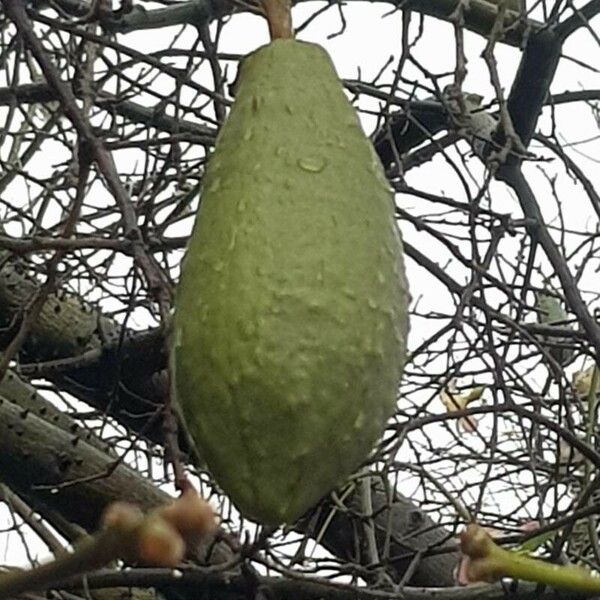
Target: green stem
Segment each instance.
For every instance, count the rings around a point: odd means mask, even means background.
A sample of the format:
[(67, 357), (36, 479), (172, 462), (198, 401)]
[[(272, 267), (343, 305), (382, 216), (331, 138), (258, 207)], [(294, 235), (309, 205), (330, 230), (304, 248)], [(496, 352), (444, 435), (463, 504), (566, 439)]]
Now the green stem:
[(467, 578), (473, 582), (479, 581), (494, 582), (506, 577), (536, 582), (557, 588), (565, 588), (574, 591), (600, 593), (600, 579), (584, 568), (573, 565), (558, 565), (544, 562), (513, 551), (506, 550), (497, 545), (483, 527), (471, 522), (461, 534), (460, 538), (461, 552), (470, 559), (467, 568)]
[(576, 591), (600, 593), (600, 578), (593, 575), (584, 568), (574, 565), (558, 565), (549, 563), (509, 551), (495, 545), (489, 556), (481, 560), (493, 562), (495, 568), (505, 576), (517, 579), (532, 581), (559, 588), (564, 588)]

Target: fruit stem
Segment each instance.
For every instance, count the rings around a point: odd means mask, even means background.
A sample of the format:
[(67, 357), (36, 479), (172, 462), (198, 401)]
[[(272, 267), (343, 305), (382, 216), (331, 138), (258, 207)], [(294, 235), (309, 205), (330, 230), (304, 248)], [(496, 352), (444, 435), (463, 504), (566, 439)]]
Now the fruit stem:
[(493, 582), (505, 577), (526, 580), (575, 591), (596, 593), (600, 592), (600, 578), (594, 575), (584, 568), (574, 565), (560, 565), (552, 564), (504, 549), (494, 543), (491, 538), (483, 528), (475, 524), (470, 524), (461, 535), (461, 551), (470, 558), (467, 576), (472, 581), (482, 581)]
[(290, 0), (261, 0), (264, 13), (268, 23), (271, 40), (280, 39), (293, 39), (294, 36), (292, 28), (291, 13), (291, 4)]

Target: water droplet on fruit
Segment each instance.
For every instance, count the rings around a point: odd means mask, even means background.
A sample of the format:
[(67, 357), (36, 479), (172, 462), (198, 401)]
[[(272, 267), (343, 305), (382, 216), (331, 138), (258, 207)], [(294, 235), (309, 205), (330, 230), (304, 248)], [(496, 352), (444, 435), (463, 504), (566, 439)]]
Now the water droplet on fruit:
[(357, 416), (354, 423), (354, 428), (357, 430), (361, 429), (364, 423), (365, 418), (365, 414), (364, 412), (360, 412)]
[(253, 134), (253, 133), (252, 129), (248, 128), (244, 133), (243, 136), (244, 141), (248, 141), (252, 138)]
[(246, 202), (244, 198), (241, 198), (239, 202), (238, 201), (237, 210), (239, 212), (243, 212), (246, 208)]
[(325, 264), (323, 260), (319, 261), (316, 277), (316, 278), (318, 282), (323, 282), (324, 278), (325, 266)]
[(228, 247), (228, 250), (231, 251), (235, 248), (236, 242), (237, 232), (238, 231), (234, 230), (231, 237)]
[(378, 271), (377, 274), (377, 278), (380, 283), (384, 283), (386, 280), (385, 275), (380, 271)]
[(374, 309), (378, 308), (377, 307), (377, 304), (374, 299), (370, 298), (369, 297), (367, 301), (369, 308)]
[(219, 261), (216, 262), (213, 267), (216, 272), (220, 272), (222, 271), (224, 266), (224, 262), (219, 260)]
[(323, 171), (326, 166), (327, 162), (325, 158), (319, 157), (305, 157), (298, 159), (297, 163), (300, 168), (308, 172), (318, 173)]
[(208, 189), (208, 191), (212, 192), (216, 192), (219, 189), (221, 181), (219, 177), (217, 177), (210, 185)]

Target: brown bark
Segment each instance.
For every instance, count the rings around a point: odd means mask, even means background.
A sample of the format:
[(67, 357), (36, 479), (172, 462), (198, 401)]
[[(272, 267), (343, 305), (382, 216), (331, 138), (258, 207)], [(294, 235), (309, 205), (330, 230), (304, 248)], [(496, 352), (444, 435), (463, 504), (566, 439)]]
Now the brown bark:
[[(159, 374), (165, 360), (162, 348), (162, 338), (154, 333), (135, 335), (130, 332), (124, 332), (117, 322), (104, 316), (96, 309), (87, 305), (73, 294), (63, 293), (50, 295), (21, 352), (21, 362), (27, 364), (37, 363), (27, 371), (31, 375), (45, 377), (90, 405), (106, 413), (133, 430), (156, 442), (162, 442), (161, 420), (156, 413), (162, 409), (163, 391)], [(18, 328), (22, 308), (35, 293), (38, 286), (24, 259), (11, 257), (5, 252), (0, 271), (0, 327), (6, 331), (1, 343), (6, 343)]]
[[(87, 531), (96, 530), (101, 514), (108, 505), (118, 499), (134, 503), (146, 511), (171, 501), (171, 497), (117, 458), (108, 454), (99, 447), (93, 436), (81, 434), (82, 430), (66, 415), (56, 420), (51, 414), (48, 421), (36, 411), (24, 407), (0, 395), (0, 479), (44, 515), (48, 515), (51, 521), (54, 513), (59, 513), (61, 517), (78, 525)], [(232, 557), (229, 547), (221, 542), (215, 545), (212, 540), (206, 540), (194, 552), (194, 557), (202, 562), (220, 563)], [(38, 395), (33, 398), (44, 406), (45, 400)]]

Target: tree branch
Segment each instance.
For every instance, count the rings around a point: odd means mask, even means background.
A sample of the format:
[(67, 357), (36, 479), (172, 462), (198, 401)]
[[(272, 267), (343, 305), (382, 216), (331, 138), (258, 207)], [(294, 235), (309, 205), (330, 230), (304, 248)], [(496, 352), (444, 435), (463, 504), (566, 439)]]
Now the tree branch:
[[(554, 77), (562, 49), (562, 40), (550, 28), (530, 35), (520, 61), (518, 69), (507, 100), (507, 107), (515, 132), (519, 137), (525, 148), (527, 148), (535, 131), (539, 117), (546, 102), (550, 86)], [(517, 164), (521, 160), (513, 156), (508, 164)]]
[(161, 269), (145, 247), (131, 200), (121, 181), (113, 159), (102, 143), (95, 135), (89, 123), (80, 110), (72, 90), (62, 79), (58, 70), (48, 56), (33, 29), (25, 8), (20, 0), (1, 0), (7, 15), (13, 22), (41, 69), (49, 85), (55, 92), (65, 114), (71, 121), (80, 139), (80, 145), (84, 146), (90, 157), (96, 164), (105, 181), (107, 187), (114, 198), (122, 216), (124, 234), (132, 243), (135, 260), (147, 280), (148, 288), (165, 311), (168, 302), (169, 288)]
[[(454, 573), (458, 560), (458, 552), (435, 553), (428, 556), (427, 552), (451, 541), (453, 534), (436, 523), (410, 500), (394, 491), (386, 490), (380, 478), (374, 474), (371, 478), (372, 503), (372, 517), (378, 554), (387, 574), (396, 583), (400, 582), (409, 568), (415, 568), (409, 580), (411, 585), (449, 587), (454, 585)], [(366, 537), (356, 533), (362, 531), (363, 521), (371, 515), (364, 516), (358, 490), (354, 490), (344, 502), (346, 511), (326, 499), (295, 527), (313, 538), (320, 539), (323, 546), (336, 556), (352, 563), (367, 565), (371, 562)], [(376, 580), (378, 574), (375, 568), (371, 579)], [(418, 558), (421, 551), (425, 556)]]
[[(154, 108), (142, 105), (129, 100), (124, 100), (100, 90), (93, 98), (94, 104), (108, 112), (113, 112), (133, 122), (156, 128), (158, 130), (174, 134), (184, 132), (194, 135), (208, 144), (213, 145), (216, 134), (216, 129), (187, 120), (180, 120), (161, 113)], [(31, 83), (13, 87), (0, 88), (0, 105), (42, 103), (55, 102), (58, 98), (58, 94), (46, 83)]]
[(534, 194), (519, 166), (507, 166), (502, 169), (502, 179), (515, 191), (524, 214), (531, 221), (530, 230), (532, 239), (540, 243), (545, 253), (561, 283), (566, 300), (570, 308), (576, 316), (579, 323), (586, 333), (590, 342), (594, 347), (596, 354), (596, 360), (600, 361), (600, 327), (588, 310), (587, 305), (581, 296), (578, 286), (557, 246), (549, 232)]
[[(162, 334), (151, 332), (136, 335), (122, 330), (119, 324), (83, 302), (74, 294), (62, 293), (49, 296), (23, 348), (20, 361), (36, 367), (31, 375), (44, 376), (90, 405), (108, 414), (136, 432), (143, 431), (145, 437), (159, 443), (163, 441), (160, 420), (155, 417), (161, 409), (164, 391), (159, 373), (166, 363)], [(37, 289), (37, 282), (28, 272), (27, 263), (20, 258), (10, 258), (7, 252), (0, 264), (0, 326), (3, 330), (0, 345), (6, 344), (11, 332), (20, 321), (22, 308)]]
[(584, 26), (600, 12), (600, 0), (592, 0), (580, 9), (573, 8), (574, 14), (560, 24), (554, 29), (562, 41), (566, 40), (569, 36), (580, 28)]
[[(135, 30), (152, 29), (186, 24), (200, 26), (234, 10), (241, 11), (248, 10), (247, 5), (229, 3), (224, 0), (190, 0), (158, 9), (148, 10), (137, 3), (129, 12), (115, 13), (111, 16), (104, 16), (101, 21), (103, 26), (112, 32), (127, 33)], [(464, 26), (474, 32), (487, 37), (491, 31), (497, 18), (498, 8), (496, 4), (482, 0), (473, 0), (463, 7)], [(450, 22), (458, 4), (458, 0), (377, 0), (405, 9), (409, 9)], [(542, 24), (532, 20), (520, 20), (519, 14), (511, 11), (506, 11), (504, 18), (504, 35), (500, 41), (515, 46), (521, 46), (525, 32), (541, 30)], [(83, 16), (90, 13), (90, 4), (81, 0), (59, 0), (55, 2), (67, 12), (76, 16)], [(35, 1), (34, 6), (44, 6), (44, 1)]]
[[(545, 589), (541, 586), (527, 583), (490, 585), (480, 584), (466, 587), (438, 588), (405, 587), (399, 592), (386, 592), (298, 575), (294, 578), (259, 576), (257, 580), (259, 597), (277, 600), (501, 600), (508, 598), (515, 600), (592, 600), (593, 595)], [(207, 597), (217, 600), (243, 600), (248, 598), (249, 582), (243, 575), (229, 576), (196, 568), (182, 569), (176, 576), (168, 569), (131, 569), (125, 572), (100, 572), (91, 574), (85, 579), (90, 589), (118, 586), (150, 586), (171, 590), (189, 590), (197, 595), (199, 589)], [(81, 579), (69, 581), (71, 590), (81, 588)]]
[[(172, 498), (117, 457), (104, 452), (85, 436), (80, 435), (81, 427), (65, 413), (60, 422), (51, 417), (49, 421), (0, 394), (0, 469), (3, 481), (18, 494), (28, 499), (42, 514), (58, 512), (66, 519), (91, 532), (98, 527), (98, 521), (107, 506), (118, 500), (124, 500), (135, 504), (146, 511), (168, 503)], [(202, 562), (216, 564), (228, 561), (232, 557), (229, 547), (221, 542), (215, 545), (213, 539), (206, 539), (194, 549), (194, 557)], [(41, 396), (34, 394), (36, 403), (43, 405), (46, 401)]]

